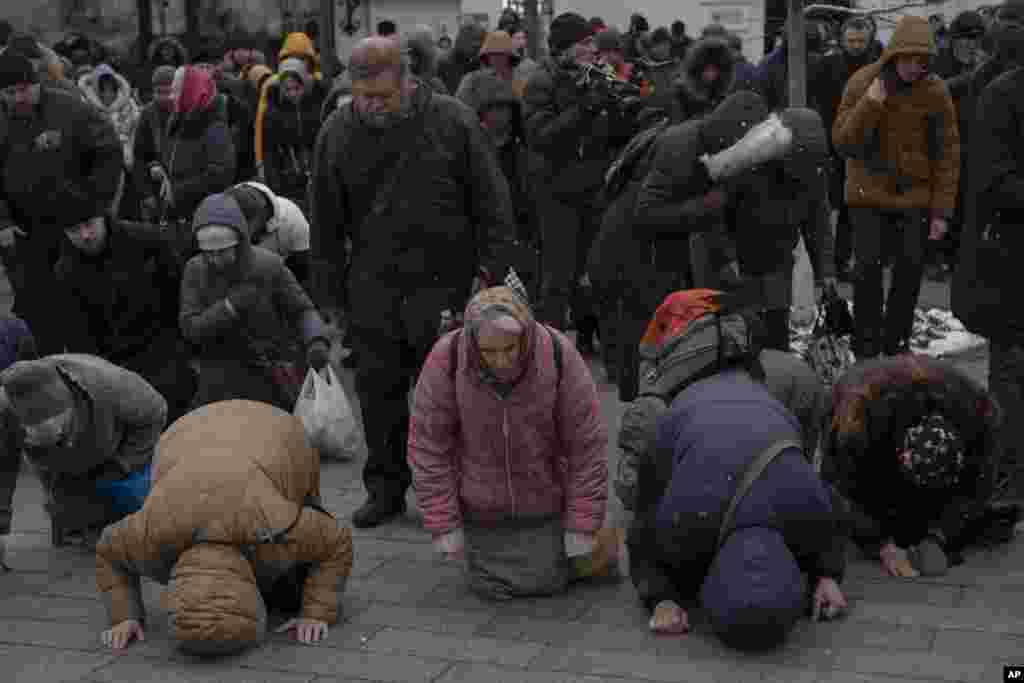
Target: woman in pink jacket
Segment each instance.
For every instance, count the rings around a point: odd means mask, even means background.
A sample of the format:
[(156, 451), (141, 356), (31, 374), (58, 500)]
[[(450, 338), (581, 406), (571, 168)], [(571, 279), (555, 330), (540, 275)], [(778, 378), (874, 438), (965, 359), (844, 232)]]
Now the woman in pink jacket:
[(510, 287), (484, 289), (471, 300), (465, 312), (465, 328), (442, 336), (427, 358), (415, 389), (408, 449), (418, 503), (427, 529), (433, 534), (437, 548), (451, 560), (465, 560), (470, 588), (479, 594), (498, 599), (559, 593), (574, 579), (615, 574), (621, 537), (619, 530), (603, 529), (607, 497), (607, 431), (603, 422), (597, 388), (587, 366), (569, 339), (535, 321), (524, 296)]

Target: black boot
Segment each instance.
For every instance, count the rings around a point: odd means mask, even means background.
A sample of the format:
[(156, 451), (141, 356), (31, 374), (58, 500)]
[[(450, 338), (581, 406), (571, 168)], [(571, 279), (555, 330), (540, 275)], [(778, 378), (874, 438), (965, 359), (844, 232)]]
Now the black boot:
[(385, 499), (371, 495), (365, 503), (353, 513), (352, 521), (354, 526), (358, 528), (373, 528), (388, 522), (404, 514), (406, 510), (406, 504), (404, 498), (394, 499)]

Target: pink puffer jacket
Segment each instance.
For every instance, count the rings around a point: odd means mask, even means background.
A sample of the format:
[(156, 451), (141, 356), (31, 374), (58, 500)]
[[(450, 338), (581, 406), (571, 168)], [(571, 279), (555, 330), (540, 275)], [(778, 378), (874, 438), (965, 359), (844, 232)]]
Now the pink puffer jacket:
[[(563, 514), (566, 530), (591, 534), (603, 526), (608, 488), (607, 450), (608, 434), (602, 416), (599, 395), (589, 369), (569, 339), (556, 331), (552, 337), (540, 324), (536, 324), (527, 359), (527, 371), (505, 400), (480, 379), (480, 361), (472, 350), (468, 332), (450, 333), (438, 341), (426, 360), (415, 390), (408, 447), (415, 488), (425, 527), (436, 536), (462, 527), (464, 510), (477, 521), (494, 522), (515, 517), (536, 517)], [(562, 379), (557, 395), (553, 338), (562, 346)], [(458, 371), (453, 384), (450, 366), (453, 340), (458, 340)]]

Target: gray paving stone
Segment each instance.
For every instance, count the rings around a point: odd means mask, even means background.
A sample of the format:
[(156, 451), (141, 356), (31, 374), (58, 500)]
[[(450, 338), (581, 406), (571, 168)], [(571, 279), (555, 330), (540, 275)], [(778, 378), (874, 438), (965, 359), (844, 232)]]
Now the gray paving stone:
[(856, 620), (881, 621), (911, 626), (929, 626), (939, 629), (974, 631), (982, 631), (1012, 635), (1024, 635), (1024, 619), (994, 614), (990, 610), (961, 608), (943, 608), (924, 605), (872, 603), (863, 603), (852, 610), (848, 618)]
[(330, 676), (339, 676), (391, 683), (418, 683), (432, 680), (448, 668), (449, 662), (443, 659), (410, 656), (392, 653), (363, 652), (277, 643), (272, 643), (256, 650), (245, 666), (261, 670), (276, 670), (292, 672), (306, 672)]
[(369, 601), (402, 604), (408, 604), (424, 600), (444, 581), (441, 577), (435, 576), (424, 581), (405, 579), (397, 579), (385, 580), (374, 575), (364, 578), (354, 578), (350, 579), (346, 588), (347, 592)]
[(0, 599), (0, 614), (5, 619), (31, 619), (41, 621), (81, 622), (101, 625), (108, 615), (101, 602), (93, 599), (82, 599), (28, 595), (23, 594)]
[(1012, 615), (1024, 618), (1024, 588), (1003, 586), (999, 588), (985, 587), (969, 587), (964, 589), (964, 594), (959, 606), (963, 608), (988, 610), (993, 613), (1003, 615)]
[(81, 680), (94, 670), (110, 661), (110, 655), (95, 653), (88, 653), (62, 649), (0, 645), (0, 667), (2, 680), (11, 683), (62, 683)]
[(481, 611), (463, 611), (451, 609), (422, 607), (381, 603), (370, 603), (367, 608), (350, 620), (349, 624), (357, 627), (365, 625), (389, 626), (395, 628), (405, 628), (451, 635), (479, 635), (490, 636), (494, 634), (481, 631), (492, 619), (491, 614)]
[(1024, 663), (1024, 637), (1018, 636), (1001, 635), (974, 631), (957, 631), (945, 630), (937, 633), (933, 646), (935, 652), (946, 655), (955, 655), (961, 653), (968, 653), (972, 656), (979, 656), (995, 661), (1002, 661), (1008, 663), (1011, 658)]
[(440, 657), (444, 659), (491, 663), (503, 667), (525, 667), (543, 651), (543, 645), (533, 643), (517, 642), (480, 637), (460, 637), (422, 631), (389, 628), (383, 630), (370, 640), (366, 646), (369, 651), (405, 653), (424, 656)]
[(680, 655), (661, 654), (653, 656), (625, 651), (604, 651), (563, 648), (546, 648), (544, 652), (529, 665), (529, 671), (549, 671), (578, 673), (586, 675), (629, 678), (675, 683), (682, 681), (689, 683), (715, 683), (759, 678), (758, 667), (740, 658), (714, 660)]
[(936, 633), (933, 628), (925, 626), (906, 626), (883, 622), (856, 621), (843, 619), (838, 621), (813, 623), (807, 620), (799, 622), (788, 643), (788, 647), (796, 649), (807, 648), (829, 649), (834, 650), (847, 647), (862, 648), (877, 648), (881, 650), (913, 650), (926, 651), (931, 648)]
[(449, 669), (434, 683), (478, 683), (484, 681), (488, 683), (584, 683), (597, 683), (613, 679), (582, 678), (575, 674), (566, 672), (548, 672), (513, 670), (499, 668), (487, 665), (459, 663)]
[(831, 668), (841, 671), (912, 678), (922, 678), (963, 683), (984, 683), (983, 679), (985, 671), (990, 661), (982, 657), (976, 658), (966, 653), (960, 653), (955, 656), (928, 652), (894, 651), (888, 652), (870, 649), (843, 648), (835, 650)]
[(51, 622), (0, 618), (0, 643), (11, 645), (32, 645), (73, 650), (96, 651), (101, 648), (100, 635), (102, 629), (100, 624)]
[(940, 679), (933, 679), (897, 677), (841, 671), (802, 670), (779, 668), (764, 670), (759, 683), (945, 683)]
[(150, 659), (117, 657), (109, 664), (91, 673), (87, 680), (91, 683), (124, 683), (128, 681), (135, 683), (309, 683), (316, 675), (311, 673), (288, 674), (277, 671), (263, 671), (247, 668), (240, 668), (233, 660), (201, 659), (192, 660), (186, 668), (181, 662), (167, 661), (155, 661)]
[[(0, 598), (5, 598), (40, 592), (48, 587), (55, 579), (47, 572), (30, 572), (15, 571), (0, 574)], [(59, 578), (70, 575), (67, 574)]]
[(909, 603), (930, 605), (940, 607), (958, 607), (962, 592), (961, 586), (955, 585), (909, 582), (890, 579), (880, 579), (875, 581), (859, 580), (844, 582), (842, 589), (849, 600), (857, 602)]
[[(571, 641), (575, 639), (574, 632), (586, 627), (581, 623), (571, 623), (563, 619), (541, 619), (521, 614), (507, 614), (499, 611), (492, 619), (488, 614), (489, 621), (478, 629), (477, 635), (513, 641), (525, 641), (567, 647)], [(607, 629), (607, 625), (601, 627)]]

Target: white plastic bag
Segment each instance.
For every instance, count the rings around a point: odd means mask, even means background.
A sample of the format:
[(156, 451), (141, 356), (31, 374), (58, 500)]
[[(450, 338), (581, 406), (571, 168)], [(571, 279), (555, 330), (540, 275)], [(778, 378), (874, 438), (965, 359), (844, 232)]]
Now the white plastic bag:
[(302, 420), (310, 444), (319, 451), (321, 458), (349, 461), (356, 457), (359, 446), (359, 432), (353, 410), (342, 385), (329, 363), (323, 371), (326, 377), (309, 368), (293, 413)]

